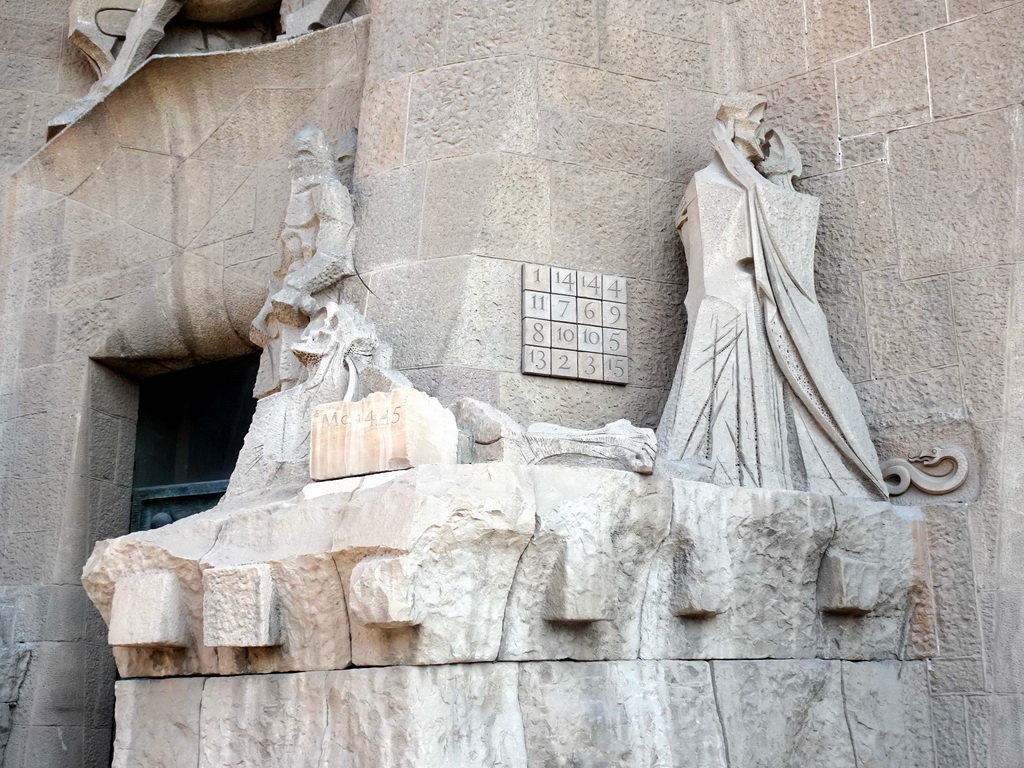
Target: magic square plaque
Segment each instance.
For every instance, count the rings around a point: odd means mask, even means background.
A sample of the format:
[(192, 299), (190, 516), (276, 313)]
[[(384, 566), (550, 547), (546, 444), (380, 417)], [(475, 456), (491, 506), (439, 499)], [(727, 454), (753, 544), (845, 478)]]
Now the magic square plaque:
[(628, 294), (626, 280), (622, 277), (578, 270), (524, 263), (522, 273), (522, 372), (526, 374), (624, 385), (628, 383), (628, 335), (627, 320)]

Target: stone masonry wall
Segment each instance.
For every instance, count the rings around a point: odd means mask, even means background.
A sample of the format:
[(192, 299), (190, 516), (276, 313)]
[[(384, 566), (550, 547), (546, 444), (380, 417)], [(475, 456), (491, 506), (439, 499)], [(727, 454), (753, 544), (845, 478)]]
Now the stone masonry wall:
[(755, 89), (768, 95), (771, 113), (794, 135), (804, 155), (806, 174), (800, 188), (823, 198), (817, 270), (821, 302), (829, 316), (835, 350), (857, 389), (882, 457), (903, 455), (943, 443), (961, 443), (973, 454), (975, 479), (959, 496), (927, 508), (936, 596), (935, 655), (930, 674), (937, 765), (979, 768), (1020, 766), (1024, 747), (1024, 519), (1019, 502), (1024, 476), (1024, 390), (1020, 384), (1022, 352), (1024, 150), (1021, 103), (1024, 93), (1024, 3), (949, 0), (742, 0), (730, 5), (712, 5), (714, 68), (722, 84)]
[[(396, 363), (442, 399), (469, 392), (531, 420), (569, 413), (579, 427), (624, 416), (646, 425), (656, 420), (684, 330), (682, 255), (670, 220), (689, 174), (707, 161), (714, 95), (736, 85), (764, 91), (805, 155), (805, 190), (823, 196), (817, 281), (842, 366), (856, 385), (882, 456), (901, 455), (947, 441), (963, 444), (975, 460), (971, 482), (949, 502), (927, 508), (937, 605), (930, 680), (937, 766), (1016, 768), (1024, 746), (1024, 517), (1015, 504), (1024, 483), (1024, 354), (1021, 101), (1024, 97), (1024, 5), (950, 0), (743, 0), (729, 4), (659, 0), (578, 0), (489, 3), (454, 0), (376, 0), (373, 18), (272, 50), (153, 62), (102, 108), (37, 156), (10, 181), (0, 276), (0, 499), (0, 642), (33, 653), (14, 715), (6, 766), (104, 766), (109, 759), (112, 668), (101, 622), (79, 586), (81, 566), (94, 541), (126, 531), (136, 405), (132, 376), (246, 352), (245, 328), (263, 292), (287, 195), (287, 146), (292, 130), (313, 116), (333, 139), (358, 124), (362, 136), (355, 185), (363, 237), (358, 262), (375, 295), (355, 295), (396, 344)], [(517, 261), (596, 267), (631, 277), (637, 365), (630, 388), (594, 387), (519, 376), (515, 291)], [(89, 84), (84, 61), (64, 42), (64, 0), (0, 0), (2, 158), (10, 169), (42, 144), (46, 120)], [(370, 53), (361, 117), (362, 69), (346, 58), (360, 44)]]
[[(688, 177), (710, 159), (710, 130), (715, 98), (703, 1), (554, 0), (501, 3), (454, 0), (377, 0), (374, 4), (355, 184), (361, 224), (357, 265), (373, 291), (365, 311), (396, 345), (396, 366), (445, 402), (462, 393), (490, 401), (524, 422), (545, 420), (591, 428), (622, 417), (644, 427), (656, 425), (686, 329), (683, 307), (685, 268), (673, 217)], [(519, 265), (522, 261), (596, 270), (629, 277), (630, 385), (624, 388), (520, 375)]]
[(70, 105), (74, 99), (87, 91), (94, 78), (88, 59), (75, 46), (67, 43), (69, 0), (3, 0), (0, 4), (0, 165), (0, 191), (6, 188), (7, 178), (16, 167), (42, 146), (46, 138), (48, 120)]
[(266, 281), (278, 255), (277, 239), (289, 193), (288, 157), (294, 132), (312, 118), (336, 137), (356, 127), (367, 25), (364, 20), (256, 51), (154, 60), (86, 118), (56, 138), (10, 177), (0, 273), (0, 313), (6, 332), (0, 339), (0, 635), (0, 665), (8, 662), (7, 648), (30, 652), (31, 659), (9, 723), (0, 715), (0, 747), (6, 743), (3, 768), (104, 768), (110, 761), (114, 671), (104, 623), (81, 589), (82, 567), (97, 540), (125, 534), (129, 525), (137, 400), (136, 377), (250, 352), (247, 327), (266, 294)]

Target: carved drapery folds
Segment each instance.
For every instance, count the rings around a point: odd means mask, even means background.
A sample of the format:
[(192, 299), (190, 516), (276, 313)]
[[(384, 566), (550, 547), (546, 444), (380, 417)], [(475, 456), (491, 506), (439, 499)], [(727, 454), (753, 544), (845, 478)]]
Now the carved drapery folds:
[(677, 220), (688, 259), (690, 282), (686, 303), (689, 321), (685, 345), (659, 429), (660, 458), (668, 471), (702, 477), (718, 484), (804, 490), (836, 495), (885, 496), (886, 489), (853, 387), (836, 364), (825, 319), (814, 292), (813, 259), (819, 200), (793, 190), (792, 180), (803, 170), (798, 151), (784, 133), (764, 123), (765, 99), (747, 94), (735, 94), (724, 100), (715, 129), (715, 160), (695, 175), (683, 198)]

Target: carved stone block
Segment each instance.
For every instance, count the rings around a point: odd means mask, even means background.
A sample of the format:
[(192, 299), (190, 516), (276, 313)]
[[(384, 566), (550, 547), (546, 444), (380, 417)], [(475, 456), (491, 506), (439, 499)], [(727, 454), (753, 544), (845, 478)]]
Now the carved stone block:
[(615, 564), (611, 555), (612, 543), (607, 531), (597, 531), (575, 528), (560, 534), (549, 532), (538, 537), (538, 546), (546, 546), (557, 551), (546, 594), (545, 619), (558, 622), (585, 623), (613, 619), (613, 613), (610, 575), (614, 572)]
[(354, 566), (350, 582), (350, 611), (353, 618), (365, 626), (377, 629), (393, 629), (416, 626), (422, 621), (417, 608), (414, 591), (413, 575), (416, 569), (412, 561), (399, 557), (363, 560)]
[(390, 392), (374, 393), (358, 402), (325, 404), (313, 410), (310, 473), (313, 480), (325, 480), (405, 469), (426, 464), (457, 464), (458, 432), (454, 416), (435, 399), (415, 389), (400, 388)]
[(829, 613), (849, 615), (864, 615), (874, 608), (879, 598), (880, 590), (880, 568), (878, 564), (827, 551), (822, 561), (818, 582), (818, 605), (820, 610)]
[(114, 591), (109, 624), (108, 641), (111, 646), (161, 647), (187, 647), (191, 640), (184, 598), (177, 576), (169, 571), (151, 571), (124, 577), (118, 580)]
[(280, 624), (278, 603), (271, 566), (265, 563), (232, 567), (209, 568), (203, 572), (203, 587), (204, 645), (211, 647), (266, 647), (280, 644)]

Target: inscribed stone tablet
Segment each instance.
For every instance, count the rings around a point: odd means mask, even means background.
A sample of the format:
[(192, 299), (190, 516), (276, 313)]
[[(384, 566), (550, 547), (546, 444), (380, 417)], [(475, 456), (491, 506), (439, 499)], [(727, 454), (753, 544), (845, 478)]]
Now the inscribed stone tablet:
[(523, 313), (524, 317), (528, 317), (546, 319), (550, 319), (550, 308), (551, 294), (543, 293), (532, 291), (523, 291)]
[(602, 298), (606, 301), (612, 301), (622, 303), (626, 303), (627, 299), (627, 293), (626, 280), (620, 277), (605, 275), (603, 278), (603, 293)]
[(578, 325), (570, 323), (563, 323), (553, 322), (551, 328), (551, 347), (572, 350), (577, 350), (578, 332)]
[(581, 326), (578, 341), (578, 350), (583, 351), (601, 353), (603, 352), (603, 329), (595, 327), (585, 326)]
[(626, 309), (626, 305), (610, 302), (602, 302), (603, 316), (603, 325), (607, 328), (625, 329), (627, 326)]
[(546, 293), (550, 292), (550, 267), (546, 266), (525, 264), (523, 266), (523, 290), (537, 291)]
[(620, 356), (604, 355), (604, 378), (605, 382), (624, 383), (628, 380), (628, 359)]
[(577, 296), (584, 298), (601, 299), (603, 286), (602, 275), (596, 273), (579, 271), (577, 274)]
[(540, 347), (523, 345), (523, 372), (544, 375), (551, 375), (551, 357), (552, 349), (545, 347)]
[(552, 269), (551, 276), (552, 282), (551, 293), (572, 296), (576, 296), (577, 274), (575, 270), (563, 269)]
[(601, 326), (603, 317), (602, 306), (602, 301), (589, 299), (577, 299), (577, 321), (582, 324)]
[(625, 330), (611, 329), (605, 329), (604, 335), (603, 352), (607, 354), (617, 355), (621, 356), (625, 354), (627, 342), (627, 333)]
[(528, 345), (544, 347), (551, 346), (551, 322), (547, 320), (543, 320), (535, 318), (523, 318), (523, 343)]
[(628, 384), (628, 357), (626, 323), (627, 311), (627, 281), (621, 277), (593, 272), (524, 263), (522, 271), (523, 318), (522, 333), (522, 370), (524, 374), (578, 379), (616, 384)]
[(551, 298), (551, 316), (552, 320), (560, 322), (573, 323), (577, 322), (577, 300), (575, 297), (563, 296), (555, 294)]
[(388, 392), (374, 393), (357, 402), (340, 402), (321, 405), (313, 410), (310, 461), (310, 473), (313, 480), (325, 480), (404, 469), (427, 464), (453, 464), (457, 462), (458, 431), (453, 414), (432, 397), (415, 389), (404, 387)]

